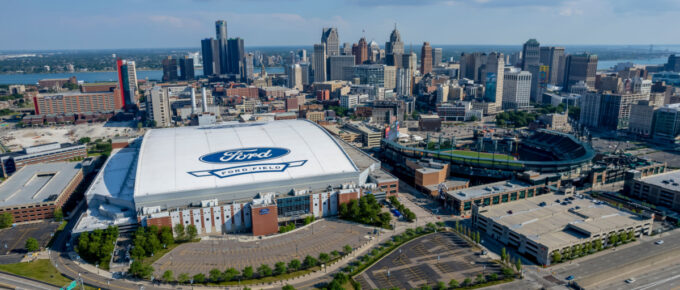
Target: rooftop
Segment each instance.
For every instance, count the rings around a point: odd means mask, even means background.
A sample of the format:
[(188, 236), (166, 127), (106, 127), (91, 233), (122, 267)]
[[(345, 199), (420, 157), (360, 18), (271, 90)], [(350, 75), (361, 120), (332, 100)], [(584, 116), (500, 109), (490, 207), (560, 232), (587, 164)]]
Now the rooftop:
[(582, 239), (601, 234), (605, 234), (623, 228), (627, 228), (649, 219), (619, 210), (604, 203), (582, 197), (576, 197), (566, 202), (566, 195), (545, 194), (531, 199), (526, 199), (504, 204), (481, 208), (480, 214), (539, 244), (546, 246), (552, 250), (577, 242)]
[(49, 163), (29, 165), (25, 166), (0, 185), (0, 206), (5, 207), (41, 203), (55, 201), (62, 192), (81, 170), (82, 166), (80, 163), (70, 162), (60, 162), (56, 163)]
[(664, 173), (641, 178), (643, 182), (663, 188), (674, 191), (680, 191), (680, 170), (677, 170)]
[(472, 200), (489, 195), (495, 195), (503, 192), (507, 192), (514, 191), (524, 188), (530, 187), (530, 185), (526, 183), (516, 180), (509, 180), (507, 181), (501, 181), (493, 183), (476, 186), (467, 188), (467, 189), (451, 191), (447, 192), (448, 195), (462, 201)]

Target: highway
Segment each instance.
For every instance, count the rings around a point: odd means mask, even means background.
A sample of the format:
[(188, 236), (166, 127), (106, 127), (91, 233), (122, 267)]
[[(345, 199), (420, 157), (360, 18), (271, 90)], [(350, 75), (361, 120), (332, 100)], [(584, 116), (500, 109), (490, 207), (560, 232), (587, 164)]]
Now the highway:
[(15, 276), (4, 273), (0, 273), (0, 288), (5, 289), (3, 288), (16, 289), (28, 289), (55, 290), (60, 288), (51, 285)]

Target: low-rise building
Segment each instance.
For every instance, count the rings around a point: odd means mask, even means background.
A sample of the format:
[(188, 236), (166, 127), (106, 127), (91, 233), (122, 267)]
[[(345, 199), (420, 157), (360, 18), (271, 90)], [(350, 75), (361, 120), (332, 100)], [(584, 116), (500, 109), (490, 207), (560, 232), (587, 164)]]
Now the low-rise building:
[(56, 143), (45, 144), (29, 147), (20, 152), (12, 152), (0, 155), (0, 172), (1, 176), (6, 177), (15, 172), (28, 165), (35, 164), (54, 162), (68, 161), (87, 157), (87, 150), (86, 145), (80, 144), (72, 144), (66, 143), (62, 144)]
[(545, 185), (541, 184), (537, 184), (533, 185), (519, 180), (508, 180), (475, 186), (459, 190), (448, 190), (445, 197), (446, 205), (462, 215), (468, 215), (472, 212), (473, 205), (480, 206), (491, 206), (514, 202), (520, 200), (532, 198), (542, 194), (546, 192)]
[(643, 200), (655, 205), (662, 206), (676, 211), (680, 211), (680, 170), (677, 170), (650, 176), (643, 176), (638, 172), (634, 172), (634, 178), (626, 180), (624, 192), (628, 195), (637, 199)]

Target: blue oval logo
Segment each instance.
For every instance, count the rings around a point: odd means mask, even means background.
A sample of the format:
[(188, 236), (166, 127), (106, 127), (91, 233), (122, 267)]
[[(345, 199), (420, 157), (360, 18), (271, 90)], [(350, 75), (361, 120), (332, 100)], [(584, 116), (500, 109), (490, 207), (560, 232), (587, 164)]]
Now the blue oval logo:
[(216, 163), (220, 164), (229, 163), (238, 163), (259, 161), (277, 158), (287, 155), (291, 151), (287, 149), (275, 147), (256, 147), (252, 148), (245, 148), (228, 150), (216, 152), (204, 155), (199, 158), (200, 161), (208, 163)]

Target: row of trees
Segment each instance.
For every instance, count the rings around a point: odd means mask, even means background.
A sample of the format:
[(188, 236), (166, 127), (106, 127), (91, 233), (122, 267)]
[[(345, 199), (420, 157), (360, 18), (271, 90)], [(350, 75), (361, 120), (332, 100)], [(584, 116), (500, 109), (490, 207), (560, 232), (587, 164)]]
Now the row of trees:
[(381, 212), (381, 207), (373, 195), (368, 194), (363, 196), (358, 200), (352, 200), (349, 202), (340, 205), (339, 214), (340, 218), (356, 222), (380, 227), (385, 228), (389, 228), (391, 219), (391, 215), (385, 212)]
[(518, 128), (527, 126), (539, 116), (535, 113), (530, 113), (523, 111), (506, 111), (500, 113), (496, 115), (496, 125), (501, 126), (505, 126)]
[(0, 229), (6, 228), (11, 227), (14, 221), (13, 216), (10, 212), (5, 212), (0, 214)]
[(186, 227), (182, 224), (177, 224), (174, 228), (175, 237), (175, 241), (179, 243), (195, 240), (198, 234), (198, 232), (196, 226), (192, 224), (186, 226)]
[(553, 264), (559, 263), (563, 261), (574, 259), (594, 253), (602, 250), (606, 248), (613, 247), (633, 241), (635, 241), (635, 234), (633, 230), (610, 235), (607, 239), (607, 245), (603, 244), (602, 240), (598, 239), (591, 242), (566, 248), (561, 251), (554, 251), (551, 255), (551, 259)]
[(158, 251), (174, 244), (194, 240), (197, 235), (197, 228), (193, 225), (189, 225), (185, 227), (181, 224), (178, 224), (174, 227), (175, 237), (173, 235), (173, 229), (167, 226), (159, 228), (156, 226), (150, 226), (146, 228), (139, 227), (133, 236), (133, 247), (130, 252), (131, 257), (135, 258), (130, 267), (128, 272), (135, 277), (146, 279), (150, 278), (154, 270), (152, 266), (143, 263), (144, 258), (154, 256)]
[[(272, 269), (268, 264), (263, 264), (256, 268), (248, 266), (240, 271), (234, 268), (229, 268), (223, 271), (216, 268), (209, 271), (208, 275), (201, 273), (191, 276), (185, 272), (176, 277), (172, 271), (168, 270), (163, 273), (161, 277), (162, 281), (170, 283), (174, 282), (183, 283), (216, 283), (245, 280), (256, 278), (262, 278), (286, 274), (319, 266), (321, 264), (325, 264), (341, 256), (340, 251), (333, 251), (330, 253), (320, 253), (317, 258), (307, 255), (302, 261), (294, 259), (287, 263), (283, 262), (276, 263)], [(342, 255), (346, 255), (350, 253), (353, 248), (347, 244), (343, 249)], [(153, 269), (147, 276), (142, 278), (149, 278)]]
[(470, 228), (460, 224), (458, 220), (456, 220), (455, 225), (455, 230), (460, 233), (466, 236), (479, 245), (481, 241), (481, 235), (479, 231), (474, 231), (470, 229)]
[(118, 227), (116, 226), (110, 226), (104, 230), (98, 229), (91, 232), (84, 232), (79, 236), (77, 245), (75, 249), (78, 254), (86, 261), (90, 263), (96, 264), (105, 269), (108, 269), (109, 264), (113, 250), (114, 250), (116, 241), (119, 234)]
[(390, 196), (389, 199), (390, 203), (401, 213), (406, 221), (411, 222), (415, 220), (416, 219), (416, 215), (409, 209), (399, 202), (396, 196)]

